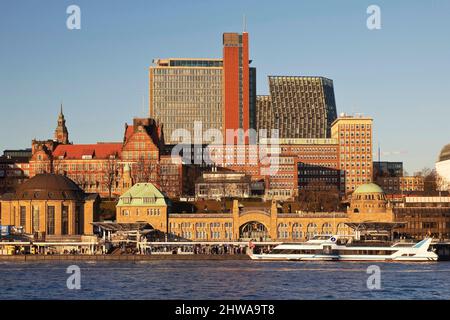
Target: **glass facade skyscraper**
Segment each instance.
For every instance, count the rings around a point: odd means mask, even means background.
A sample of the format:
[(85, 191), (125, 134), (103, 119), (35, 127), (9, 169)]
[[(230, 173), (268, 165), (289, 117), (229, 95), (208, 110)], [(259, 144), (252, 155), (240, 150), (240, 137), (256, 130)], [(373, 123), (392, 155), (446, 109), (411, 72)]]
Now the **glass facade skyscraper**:
[[(225, 130), (230, 129), (234, 130), (241, 129), (245, 131), (251, 128), (256, 128), (256, 69), (248, 67), (250, 63), (248, 49), (248, 33), (223, 33), (223, 59), (200, 59), (182, 58), (158, 59), (154, 60), (154, 66), (149, 67), (150, 86), (149, 91), (150, 117), (155, 118), (163, 125), (165, 142), (169, 144), (176, 144), (182, 141), (174, 135), (175, 130), (179, 129), (190, 132), (192, 143), (194, 138), (194, 133), (198, 136), (210, 129), (220, 130), (226, 138)], [(202, 123), (202, 132), (194, 132), (194, 125), (197, 120)], [(203, 143), (209, 143), (208, 139), (204, 139)]]
[(223, 130), (223, 74), (222, 61), (218, 59), (169, 59), (154, 61), (156, 65), (150, 68), (150, 116), (163, 124), (165, 140), (167, 144), (175, 144), (181, 141), (173, 136), (175, 130), (180, 129), (187, 130), (191, 135), (191, 139), (194, 139), (194, 121), (202, 121), (202, 132), (211, 129)]
[[(333, 84), (332, 80), (322, 77), (294, 76), (269, 76), (269, 82), (270, 96), (258, 98), (257, 109), (258, 118), (265, 124), (258, 124), (258, 129), (279, 129), (279, 134), (280, 138), (330, 138), (331, 134), (331, 125), (337, 116)], [(261, 127), (266, 125), (268, 128)]]
[(271, 96), (267, 95), (258, 95), (256, 101), (256, 126), (258, 131), (266, 129), (269, 135), (271, 128), (272, 130), (274, 125), (273, 120), (274, 116), (273, 112), (271, 108), (272, 107), (271, 100)]

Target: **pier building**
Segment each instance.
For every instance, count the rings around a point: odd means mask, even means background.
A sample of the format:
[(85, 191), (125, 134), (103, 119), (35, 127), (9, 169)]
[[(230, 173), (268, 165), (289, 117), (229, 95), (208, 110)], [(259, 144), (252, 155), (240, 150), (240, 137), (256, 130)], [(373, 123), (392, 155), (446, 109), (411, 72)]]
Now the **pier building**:
[(352, 231), (346, 224), (352, 222), (381, 222), (385, 223), (394, 222), (395, 217), (382, 189), (373, 183), (360, 186), (356, 191), (347, 212), (307, 212), (296, 209), (295, 203), (282, 203), (274, 200), (256, 202), (248, 199), (213, 201), (197, 201), (183, 204), (170, 202), (166, 196), (151, 183), (136, 185), (120, 197), (116, 212), (117, 216), (117, 222), (122, 223), (146, 222), (172, 239), (195, 241), (247, 241), (251, 239), (258, 241), (302, 241), (317, 235), (329, 235), (334, 234), (351, 235)]
[(21, 184), (13, 193), (4, 194), (0, 199), (0, 224), (23, 228), (24, 233), (34, 235), (35, 239), (56, 240), (63, 240), (67, 238), (74, 239), (83, 235), (93, 235), (93, 230), (92, 223), (94, 220), (94, 212), (98, 212), (99, 195), (95, 193), (91, 194), (85, 192), (73, 181), (67, 177), (61, 175), (51, 174), (39, 174)]

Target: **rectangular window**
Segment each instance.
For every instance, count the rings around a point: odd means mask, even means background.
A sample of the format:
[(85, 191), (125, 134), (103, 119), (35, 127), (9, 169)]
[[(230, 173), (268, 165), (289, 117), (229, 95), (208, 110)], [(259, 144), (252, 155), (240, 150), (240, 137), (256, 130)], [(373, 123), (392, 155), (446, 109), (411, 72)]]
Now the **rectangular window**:
[(75, 233), (78, 235), (82, 235), (83, 233), (83, 222), (81, 214), (81, 208), (80, 206), (76, 206), (75, 211)]
[(32, 212), (32, 216), (33, 232), (38, 232), (39, 230), (39, 207), (37, 206), (33, 206)]
[(69, 210), (68, 206), (64, 206), (62, 207), (61, 224), (61, 234), (64, 235), (68, 235), (68, 226), (69, 222), (68, 211)]
[(423, 222), (423, 229), (428, 229), (437, 228), (437, 223), (435, 222)]
[(55, 233), (55, 207), (53, 206), (48, 206), (47, 209), (47, 234), (50, 235), (54, 235)]
[(154, 203), (156, 201), (155, 197), (145, 197), (144, 196), (143, 201), (145, 204)]
[(24, 227), (25, 229), (26, 227), (26, 207), (24, 206), (20, 206), (20, 226)]

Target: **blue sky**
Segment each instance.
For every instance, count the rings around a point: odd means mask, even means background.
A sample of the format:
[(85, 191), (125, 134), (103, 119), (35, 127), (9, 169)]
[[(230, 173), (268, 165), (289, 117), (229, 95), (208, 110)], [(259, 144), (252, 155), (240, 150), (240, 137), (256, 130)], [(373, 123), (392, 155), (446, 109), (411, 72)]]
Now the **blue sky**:
[[(411, 173), (424, 167), (432, 167), (442, 146), (450, 141), (450, 108), (448, 96), (450, 89), (450, 1), (363, 1), (284, 1), (245, 0), (235, 1), (174, 0), (154, 1), (51, 0), (41, 1), (1, 0), (0, 8), (0, 149), (29, 147), (32, 139), (52, 138), (60, 105), (62, 99), (71, 141), (75, 143), (94, 143), (98, 141), (122, 141), (124, 122), (131, 122), (133, 117), (146, 115), (148, 107), (148, 68), (155, 57), (222, 57), (221, 33), (242, 31), (242, 16), (247, 16), (247, 29), (250, 35), (250, 55), (258, 75), (258, 94), (268, 94), (267, 75), (321, 75), (333, 79), (338, 112), (361, 113), (374, 117), (374, 153), (380, 140), (383, 161), (404, 161), (406, 170)], [(81, 30), (67, 30), (66, 25), (66, 9), (71, 3), (81, 7)], [(372, 4), (380, 5), (382, 30), (369, 31), (366, 26), (367, 7)], [(141, 106), (144, 95), (145, 109)]]

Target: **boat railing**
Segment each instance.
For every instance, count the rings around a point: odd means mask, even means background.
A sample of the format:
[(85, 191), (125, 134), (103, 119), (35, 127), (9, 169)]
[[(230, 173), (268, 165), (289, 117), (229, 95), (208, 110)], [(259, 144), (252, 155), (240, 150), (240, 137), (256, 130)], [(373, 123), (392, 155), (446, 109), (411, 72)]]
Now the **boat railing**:
[(349, 243), (346, 244), (346, 246), (357, 247), (388, 247), (392, 246), (392, 242), (380, 241), (370, 241), (364, 240), (366, 241), (353, 241)]
[(398, 243), (408, 243), (406, 244), (413, 243), (417, 243), (418, 241), (419, 240), (411, 239), (399, 239), (395, 241)]

